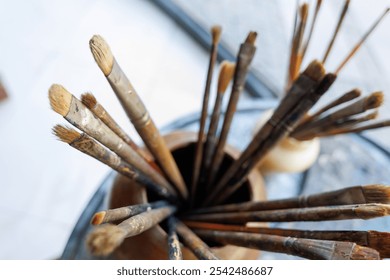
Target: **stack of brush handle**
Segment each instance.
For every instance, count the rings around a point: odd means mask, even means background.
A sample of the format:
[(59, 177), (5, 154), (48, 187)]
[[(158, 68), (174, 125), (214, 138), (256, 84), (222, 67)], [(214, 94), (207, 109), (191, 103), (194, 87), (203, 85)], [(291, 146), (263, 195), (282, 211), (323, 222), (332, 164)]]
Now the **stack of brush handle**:
[[(167, 254), (170, 259), (182, 259), (181, 243), (188, 247), (198, 259), (219, 259), (206, 243), (223, 245), (230, 244), (262, 250), (281, 252), (311, 259), (376, 259), (388, 257), (389, 233), (367, 232), (314, 232), (246, 227), (248, 222), (271, 221), (324, 221), (346, 219), (369, 219), (390, 214), (389, 198), (390, 194), (389, 187), (380, 185), (347, 188), (335, 192), (275, 201), (246, 202), (226, 206), (226, 201), (236, 194), (258, 162), (280, 141), (301, 125), (308, 112), (335, 81), (336, 75), (325, 71), (321, 62), (314, 61), (293, 81), (286, 95), (274, 112), (272, 116), (254, 137), (248, 146), (228, 168), (227, 172), (220, 172), (223, 154), (232, 121), (251, 61), (255, 53), (256, 33), (251, 31), (240, 47), (235, 63), (225, 61), (221, 64), (215, 104), (207, 132), (205, 132), (211, 81), (221, 32), (221, 27), (212, 27), (212, 47), (198, 135), (191, 178), (185, 178), (192, 184), (187, 187), (174, 159), (139, 96), (122, 70), (102, 36), (94, 36), (90, 41), (90, 47), (95, 60), (117, 96), (130, 120), (143, 140), (147, 150), (138, 147), (91, 93), (84, 94), (80, 101), (60, 85), (53, 85), (49, 91), (51, 108), (79, 130), (59, 125), (53, 127), (54, 134), (62, 141), (109, 166), (121, 174), (137, 182), (155, 196), (156, 200), (148, 203), (106, 210), (95, 214), (91, 221), (94, 226), (87, 239), (87, 246), (92, 254), (104, 256), (112, 254), (126, 238), (138, 235), (163, 222), (167, 233)], [(220, 130), (218, 126), (223, 95), (231, 79), (233, 80), (228, 104)]]

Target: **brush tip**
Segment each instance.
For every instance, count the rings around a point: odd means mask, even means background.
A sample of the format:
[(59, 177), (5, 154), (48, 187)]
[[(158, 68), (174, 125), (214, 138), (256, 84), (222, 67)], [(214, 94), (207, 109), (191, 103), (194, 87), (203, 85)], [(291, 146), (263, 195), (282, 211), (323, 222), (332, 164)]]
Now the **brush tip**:
[(378, 251), (372, 248), (356, 245), (355, 245), (351, 253), (351, 260), (378, 260), (380, 259), (380, 255)]
[(88, 108), (91, 109), (95, 107), (97, 103), (97, 101), (93, 94), (88, 92), (81, 95), (81, 100), (84, 105)]
[(367, 185), (362, 188), (367, 203), (381, 203), (386, 204), (390, 203), (390, 186), (379, 184), (375, 184), (373, 185)]
[(66, 116), (69, 111), (70, 105), (72, 98), (72, 94), (67, 91), (63, 86), (57, 84), (53, 84), (49, 89), (49, 99), (51, 107), (54, 111), (63, 116)]
[(102, 224), (106, 215), (106, 212), (104, 211), (100, 211), (102, 212), (95, 213), (91, 220), (91, 224), (94, 225), (98, 225)]
[(67, 127), (60, 125), (55, 125), (52, 130), (54, 135), (61, 141), (69, 144), (76, 140), (77, 139), (81, 136), (81, 134), (75, 130), (69, 127)]
[(365, 103), (365, 107), (368, 109), (371, 109), (380, 107), (383, 103), (384, 99), (384, 95), (383, 92), (375, 92), (368, 96)]
[(254, 45), (255, 42), (257, 37), (257, 32), (252, 31), (250, 32), (249, 33), (245, 41), (245, 43), (250, 43), (248, 44)]
[(106, 76), (108, 76), (111, 72), (113, 66), (114, 60), (114, 58), (109, 46), (103, 38), (99, 35), (95, 35), (90, 39), (89, 43), (90, 49), (97, 64), (104, 74)]
[(390, 256), (390, 233), (388, 232), (368, 231), (368, 246), (375, 249), (379, 251), (381, 258), (389, 258)]
[(362, 93), (360, 89), (356, 88), (354, 89), (353, 89), (346, 94), (350, 99), (353, 99), (361, 96)]
[(316, 60), (315, 60), (311, 62), (304, 71), (303, 74), (304, 74), (313, 80), (319, 82), (325, 75), (326, 71), (323, 65), (320, 61)]
[(220, 71), (218, 83), (218, 87), (217, 92), (223, 94), (226, 90), (234, 74), (235, 68), (235, 63), (227, 61), (223, 61), (221, 64), (220, 69)]
[(215, 44), (217, 44), (220, 40), (222, 31), (222, 27), (218, 25), (216, 25), (211, 28), (212, 43)]
[(92, 254), (98, 256), (106, 256), (112, 253), (123, 241), (125, 237), (125, 233), (122, 229), (117, 226), (110, 224), (102, 225), (95, 228), (88, 236), (86, 242), (87, 247)]

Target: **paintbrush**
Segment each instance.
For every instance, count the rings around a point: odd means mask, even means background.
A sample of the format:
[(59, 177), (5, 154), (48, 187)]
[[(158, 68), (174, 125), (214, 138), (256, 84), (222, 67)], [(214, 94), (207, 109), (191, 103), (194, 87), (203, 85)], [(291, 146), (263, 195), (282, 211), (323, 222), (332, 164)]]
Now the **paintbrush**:
[(257, 36), (257, 32), (250, 32), (247, 37), (244, 43), (241, 45), (237, 56), (237, 60), (234, 75), (233, 84), (229, 100), (228, 106), (226, 110), (222, 127), (219, 138), (211, 163), (206, 185), (211, 186), (215, 180), (224, 156), (224, 149), (234, 114), (236, 110), (239, 97), (243, 89), (247, 73), (249, 69), (249, 66), (252, 60), (256, 50), (256, 48), (254, 44)]
[(159, 173), (154, 169), (134, 150), (128, 145), (99, 119), (81, 102), (60, 85), (52, 85), (49, 91), (49, 96), (50, 104), (53, 110), (61, 115), (69, 122), (98, 141), (118, 155), (118, 156), (150, 178), (154, 182), (168, 189), (172, 189), (172, 187), (168, 181)]
[(361, 90), (357, 89), (354, 89), (344, 94), (343, 95), (324, 106), (314, 113), (306, 117), (303, 122), (301, 122), (297, 129), (301, 126), (306, 123), (308, 123), (316, 119), (322, 114), (329, 110), (342, 104), (352, 100), (361, 96)]
[(345, 241), (352, 242), (362, 246), (373, 248), (379, 252), (381, 258), (386, 258), (390, 257), (390, 232), (366, 231), (320, 231), (302, 230), (261, 227), (251, 227), (236, 225), (231, 225), (217, 224), (189, 221), (185, 224), (193, 229), (202, 229), (224, 231), (229, 231), (277, 235), (281, 236), (298, 238), (322, 240)]
[(302, 61), (304, 57), (308, 48), (314, 29), (318, 14), (321, 7), (322, 1), (323, 0), (317, 0), (316, 3), (315, 11), (313, 16), (312, 21), (310, 25), (310, 28), (308, 36), (302, 48), (302, 59), (301, 59)]
[(383, 19), (386, 15), (389, 12), (390, 8), (387, 8), (384, 12), (374, 23), (369, 30), (365, 33), (361, 39), (352, 49), (348, 54), (345, 59), (341, 62), (337, 69), (336, 68), (335, 74), (338, 74), (346, 64), (354, 55), (360, 48), (369, 36), (375, 29), (378, 25)]
[(100, 144), (85, 133), (80, 134), (76, 130), (59, 125), (57, 125), (53, 128), (53, 132), (58, 138), (58, 139), (66, 143), (80, 151), (88, 155), (109, 166), (113, 169), (130, 179), (131, 179), (139, 183), (158, 196), (166, 199), (174, 203), (178, 203), (178, 200), (176, 192), (170, 185), (160, 185), (154, 182), (152, 178), (142, 172), (122, 159), (116, 154)]
[(332, 136), (341, 134), (352, 133), (359, 133), (363, 131), (367, 131), (368, 130), (381, 128), (388, 127), (390, 126), (390, 120), (384, 120), (386, 121), (382, 121), (363, 126), (361, 126), (350, 128), (342, 128), (331, 130), (327, 132), (322, 133), (318, 133), (318, 137)]
[(205, 208), (201, 208), (191, 211), (190, 213), (202, 214), (207, 213), (216, 213), (239, 212), (255, 211), (272, 210), (294, 208), (300, 208), (322, 206), (343, 205), (362, 204), (375, 203), (386, 204), (390, 203), (390, 186), (379, 184), (372, 184), (374, 185), (355, 186), (327, 192), (306, 196), (302, 196), (291, 198), (275, 200), (259, 201), (251, 201), (240, 203), (216, 206)]
[(148, 149), (159, 164), (161, 168), (170, 180), (174, 183), (182, 197), (186, 199), (188, 195), (186, 186), (174, 159), (143, 103), (128, 79), (116, 61), (108, 45), (101, 36), (95, 34), (90, 41), (90, 48), (95, 60), (110, 84), (117, 96), (126, 113), (144, 142)]
[(185, 246), (187, 246), (196, 257), (201, 260), (217, 260), (219, 259), (211, 250), (195, 233), (179, 220), (176, 220), (176, 231)]
[(91, 93), (85, 93), (81, 96), (81, 100), (84, 105), (94, 113), (96, 117), (97, 117), (104, 123), (125, 142), (136, 151), (154, 168), (159, 171), (160, 171), (159, 167), (156, 164), (150, 154), (146, 152), (137, 145), (130, 137), (117, 123), (111, 116), (103, 106), (96, 100), (95, 96)]
[(339, 19), (330, 42), (327, 48), (324, 56), (322, 61), (324, 65), (330, 52), (332, 48), (334, 43), (342, 24), (349, 6), (350, 1), (349, 0), (345, 0), (343, 8), (339, 17)]
[(199, 177), (201, 168), (202, 158), (204, 147), (204, 140), (206, 120), (208, 111), (208, 105), (209, 101), (210, 89), (213, 73), (215, 63), (217, 58), (218, 46), (222, 30), (220, 26), (214, 26), (211, 28), (212, 42), (209, 65), (208, 70), (205, 89), (204, 93), (203, 100), (201, 115), (199, 124), (199, 128), (198, 137), (195, 148), (194, 160), (194, 164), (192, 177), (191, 190), (191, 204), (193, 204), (196, 196), (196, 192), (199, 180)]
[(176, 211), (176, 208), (172, 206), (166, 206), (142, 213), (125, 220), (118, 225), (106, 224), (95, 227), (89, 234), (86, 241), (88, 249), (93, 255), (102, 256), (106, 256), (112, 253), (115, 249), (121, 245), (125, 238), (126, 238), (140, 234), (156, 225), (171, 215)]
[(178, 236), (176, 232), (176, 224), (177, 220), (171, 216), (167, 219), (168, 237), (168, 256), (170, 260), (182, 260), (183, 258), (180, 244)]
[(365, 260), (380, 259), (379, 253), (374, 249), (357, 245), (351, 242), (320, 240), (285, 237), (273, 235), (236, 232), (229, 232), (210, 230), (197, 230), (193, 231), (204, 239), (226, 245), (233, 245), (261, 250), (288, 254), (309, 259), (326, 260)]
[(289, 70), (287, 88), (289, 88), (293, 81), (298, 77), (300, 68), (302, 61), (302, 49), (301, 51), (303, 37), (306, 25), (308, 13), (308, 5), (309, 4), (305, 3), (300, 6), (299, 13), (299, 20), (295, 34), (294, 32), (294, 37), (291, 50)]
[(304, 222), (309, 221), (325, 221), (336, 220), (359, 219), (369, 219), (386, 216), (390, 214), (390, 205), (372, 203), (370, 204), (347, 205), (335, 206), (328, 206), (305, 208), (294, 208), (278, 210), (270, 210), (246, 212), (213, 213), (205, 214), (188, 214), (182, 217), (186, 220), (230, 224), (244, 224), (248, 222), (279, 222), (300, 221)]
[(208, 176), (207, 172), (210, 168), (212, 157), (218, 141), (217, 132), (221, 110), (222, 100), (225, 92), (233, 76), (235, 68), (235, 63), (224, 61), (221, 63), (216, 98), (210, 121), (207, 135), (206, 140), (204, 146), (204, 151), (201, 172), (200, 183), (204, 184)]
[[(275, 124), (281, 122), (289, 111), (297, 104), (308, 91), (314, 88), (323, 78), (325, 74), (325, 70), (320, 62), (316, 61), (312, 61), (309, 65), (294, 82), (288, 92), (281, 101), (273, 114), (271, 119), (263, 126), (262, 130), (268, 133), (272, 130)], [(231, 178), (234, 172), (236, 172), (248, 157), (255, 151), (257, 143), (258, 143), (262, 140), (265, 133), (258, 132), (254, 137), (251, 142), (236, 161), (232, 165), (217, 184), (213, 187), (213, 191), (209, 197), (210, 198), (203, 203), (205, 205), (211, 202), (216, 194), (221, 191)]]
[(278, 108), (273, 115), (255, 136), (242, 154), (238, 160), (236, 160), (226, 172), (224, 177), (218, 183), (214, 193), (210, 195), (205, 203), (207, 206), (212, 201), (216, 205), (222, 202), (236, 191), (245, 181), (247, 176), (266, 153), (293, 130), (308, 111), (330, 87), (336, 79), (335, 75), (329, 73), (314, 87), (310, 89), (302, 96), (302, 100), (295, 105), (280, 121), (276, 121), (275, 115), (278, 113)]
[(335, 121), (355, 115), (363, 113), (371, 109), (379, 108), (383, 103), (383, 92), (375, 92), (370, 95), (364, 98), (362, 98), (334, 112), (333, 112), (322, 118), (317, 119), (310, 122), (307, 122), (294, 130), (290, 136), (299, 139), (306, 139), (305, 134), (314, 134), (320, 132), (333, 124)]
[(148, 203), (133, 205), (112, 209), (102, 211), (95, 213), (91, 220), (91, 225), (99, 225), (105, 223), (110, 223), (118, 221), (123, 219), (127, 219), (131, 217), (147, 211), (165, 206), (169, 206), (169, 202), (162, 200), (151, 203)]

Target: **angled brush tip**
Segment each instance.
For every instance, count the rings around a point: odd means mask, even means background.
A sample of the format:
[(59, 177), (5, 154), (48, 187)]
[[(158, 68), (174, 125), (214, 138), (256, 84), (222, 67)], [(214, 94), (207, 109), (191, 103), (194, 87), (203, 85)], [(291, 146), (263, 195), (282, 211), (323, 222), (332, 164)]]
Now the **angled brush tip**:
[(316, 60), (315, 60), (311, 62), (303, 72), (303, 74), (307, 76), (313, 80), (319, 82), (325, 75), (326, 71), (323, 65), (320, 61)]
[(113, 66), (114, 60), (114, 58), (109, 46), (103, 38), (99, 35), (95, 35), (90, 39), (89, 43), (90, 49), (97, 64), (104, 74), (106, 76), (108, 76), (111, 72)]
[(98, 225), (102, 224), (106, 215), (106, 212), (104, 211), (100, 211), (102, 212), (95, 213), (91, 220), (91, 224), (94, 225)]
[(235, 68), (235, 63), (227, 61), (223, 61), (221, 64), (220, 69), (220, 71), (218, 83), (218, 90), (217, 88), (218, 93), (224, 93), (226, 90), (234, 74)]
[(216, 25), (211, 28), (212, 43), (215, 44), (216, 44), (220, 41), (222, 30), (221, 26), (217, 25)]
[(71, 94), (62, 86), (57, 84), (53, 84), (49, 89), (49, 99), (51, 107), (54, 111), (63, 116), (66, 116), (69, 111), (70, 105), (72, 98), (72, 94)]
[(60, 125), (55, 125), (52, 130), (54, 135), (61, 141), (69, 144), (76, 140), (77, 139), (81, 136), (81, 134), (75, 130), (69, 127), (67, 127)]
[(88, 92), (81, 95), (81, 100), (84, 105), (88, 108), (91, 109), (95, 107), (97, 103), (97, 101), (93, 94)]
[(248, 35), (245, 41), (245, 43), (250, 43), (248, 44), (254, 45), (255, 42), (257, 37), (257, 32), (251, 31)]
[(112, 253), (123, 241), (125, 237), (125, 233), (122, 229), (117, 226), (110, 224), (102, 225), (95, 228), (88, 236), (86, 242), (88, 250), (94, 255), (99, 256), (106, 256)]

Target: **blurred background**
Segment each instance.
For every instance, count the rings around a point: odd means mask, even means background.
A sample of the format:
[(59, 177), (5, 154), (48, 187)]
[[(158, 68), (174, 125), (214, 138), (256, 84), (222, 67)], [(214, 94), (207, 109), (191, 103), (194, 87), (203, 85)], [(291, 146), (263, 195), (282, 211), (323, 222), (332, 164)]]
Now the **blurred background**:
[[(109, 173), (109, 168), (56, 140), (51, 133), (52, 125), (66, 122), (50, 109), (47, 92), (51, 84), (60, 83), (76, 96), (91, 91), (131, 136), (139, 140), (105, 78), (94, 61), (87, 42), (95, 34), (100, 34), (106, 39), (121, 66), (137, 90), (158, 126), (162, 127), (183, 116), (200, 110), (208, 62), (208, 52), (200, 42), (212, 25), (219, 24), (223, 27), (222, 40), (224, 49), (234, 55), (250, 30), (257, 31), (259, 35), (252, 73), (256, 87), (243, 94), (239, 104), (246, 104), (263, 99), (275, 99), (282, 94), (285, 83), (296, 2), (292, 0), (267, 1), (263, 0), (168, 0), (103, 0), (53, 1), (42, 0), (26, 1), (0, 1), (0, 80), (8, 96), (0, 101), (0, 217), (0, 259), (52, 259), (60, 256), (78, 218), (102, 180)], [(390, 38), (388, 34), (390, 19), (386, 18), (348, 65), (344, 68), (329, 95), (342, 93), (356, 87), (362, 88), (364, 95), (382, 89), (387, 97), (390, 90)], [(347, 53), (389, 4), (389, 0), (366, 1), (352, 0), (342, 28), (326, 65), (329, 71), (334, 70)], [(303, 67), (313, 58), (322, 58), (344, 1), (324, 0)], [(389, 128), (364, 133), (386, 149), (390, 149)], [(199, 38), (183, 27), (183, 17), (195, 24)], [(380, 113), (382, 119), (390, 117), (390, 102), (386, 100)]]

